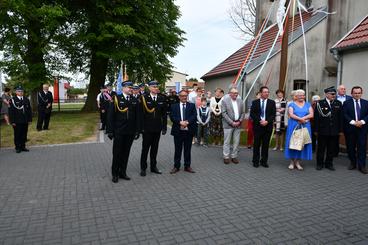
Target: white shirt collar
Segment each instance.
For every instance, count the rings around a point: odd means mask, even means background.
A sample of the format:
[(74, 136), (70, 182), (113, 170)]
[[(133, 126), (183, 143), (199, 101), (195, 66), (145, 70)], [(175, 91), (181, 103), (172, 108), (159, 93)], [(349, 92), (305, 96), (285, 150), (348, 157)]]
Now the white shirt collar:
[(22, 100), (23, 98), (23, 96), (17, 96), (19, 100)]
[(129, 95), (124, 93), (123, 94), (123, 95), (126, 100)]

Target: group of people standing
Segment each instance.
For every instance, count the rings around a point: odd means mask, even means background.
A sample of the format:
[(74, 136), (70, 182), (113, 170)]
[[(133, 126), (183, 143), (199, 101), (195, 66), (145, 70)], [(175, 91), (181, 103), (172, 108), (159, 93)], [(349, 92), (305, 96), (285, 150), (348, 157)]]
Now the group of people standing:
[[(31, 104), (28, 98), (24, 94), (24, 90), (22, 86), (17, 86), (15, 89), (15, 94), (16, 95), (12, 96), (10, 88), (5, 88), (2, 97), (1, 114), (3, 115), (5, 122), (13, 127), (14, 135), (14, 142), (16, 153), (27, 152), (30, 150), (26, 148), (26, 144), (28, 132), (28, 127), (32, 120), (32, 113)], [(37, 125), (36, 127), (37, 131), (48, 130), (52, 109), (53, 100), (53, 96), (49, 89), (49, 84), (43, 84), (42, 91), (37, 92), (37, 104), (38, 114)]]
[[(123, 82), (123, 93), (114, 97), (110, 101), (107, 116), (106, 131), (110, 139), (114, 139), (112, 173), (114, 183), (118, 182), (118, 178), (129, 180), (126, 171), (130, 150), (133, 140), (143, 135), (141, 159), (141, 176), (146, 176), (148, 152), (150, 152), (150, 169), (152, 173), (161, 174), (157, 166), (157, 157), (160, 135), (166, 134), (167, 128), (167, 115), (172, 121), (171, 133), (174, 137), (175, 152), (174, 157), (174, 166), (170, 173), (174, 174), (180, 171), (182, 153), (184, 157), (184, 170), (191, 173), (195, 172), (191, 166), (191, 148), (193, 143), (207, 145), (209, 132), (215, 144), (220, 144), (223, 136), (223, 159), (225, 164), (239, 164), (238, 156), (240, 136), (243, 126), (243, 122), (246, 118), (245, 106), (236, 88), (231, 88), (225, 96), (222, 89), (216, 89), (213, 98), (209, 93), (205, 94), (202, 88), (196, 88), (191, 92), (183, 90), (177, 95), (173, 90), (169, 96), (160, 93), (157, 82), (153, 81), (148, 84), (149, 92), (139, 91), (138, 96), (134, 96), (132, 82)], [(325, 169), (334, 170), (333, 159), (339, 152), (339, 137), (345, 133), (349, 158), (351, 162), (349, 169), (357, 169), (366, 175), (365, 159), (367, 131), (366, 124), (368, 117), (368, 102), (362, 99), (362, 87), (355, 87), (351, 90), (353, 98), (340, 93), (345, 88), (340, 85), (338, 98), (336, 89), (332, 87), (325, 89), (325, 99), (314, 100), (313, 105), (306, 101), (305, 91), (301, 90), (292, 91), (292, 100), (287, 101), (283, 90), (276, 90), (276, 100), (270, 99), (270, 92), (268, 87), (262, 87), (257, 94), (257, 98), (251, 102), (248, 120), (254, 137), (252, 162), (254, 167), (262, 166), (268, 168), (268, 155), (271, 138), (275, 135), (275, 150), (284, 151), (285, 157), (290, 160), (289, 169), (303, 170), (302, 160), (311, 160), (313, 152), (312, 142), (307, 142), (300, 150), (289, 147), (293, 139), (295, 130), (304, 128), (310, 138), (315, 138), (317, 147), (317, 157), (316, 170)]]

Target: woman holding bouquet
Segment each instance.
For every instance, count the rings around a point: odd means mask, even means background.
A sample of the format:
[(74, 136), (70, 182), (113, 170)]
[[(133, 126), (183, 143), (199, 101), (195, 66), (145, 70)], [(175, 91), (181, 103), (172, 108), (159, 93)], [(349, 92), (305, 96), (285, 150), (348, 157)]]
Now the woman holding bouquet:
[(299, 126), (304, 127), (308, 129), (309, 135), (311, 138), (311, 128), (310, 121), (313, 117), (314, 113), (310, 103), (305, 101), (305, 90), (296, 90), (295, 92), (296, 100), (289, 105), (288, 110), (289, 117), (287, 130), (286, 134), (285, 155), (286, 158), (291, 160), (290, 164), (288, 168), (291, 170), (295, 168), (299, 170), (303, 170), (303, 167), (301, 165), (301, 160), (312, 160), (312, 145), (307, 143), (301, 151), (290, 149), (290, 141), (293, 134), (294, 129)]

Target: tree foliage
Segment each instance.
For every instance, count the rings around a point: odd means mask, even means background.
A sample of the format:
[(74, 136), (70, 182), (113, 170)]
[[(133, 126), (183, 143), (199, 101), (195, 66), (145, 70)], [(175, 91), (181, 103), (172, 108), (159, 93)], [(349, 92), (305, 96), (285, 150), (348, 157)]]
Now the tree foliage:
[(84, 110), (96, 110), (95, 98), (99, 91), (99, 87), (104, 84), (107, 77), (111, 80), (115, 80), (118, 68), (123, 61), (127, 66), (127, 70), (130, 78), (135, 81), (144, 81), (152, 79), (164, 82), (171, 72), (172, 66), (168, 58), (175, 56), (179, 47), (183, 41), (183, 32), (177, 25), (177, 21), (180, 15), (179, 8), (175, 5), (174, 0), (153, 0), (149, 1), (141, 0), (48, 0), (0, 0), (0, 50), (4, 52), (4, 58), (0, 63), (0, 67), (10, 76), (25, 81), (26, 87), (32, 90), (37, 90), (41, 84), (51, 79), (52, 75), (68, 72), (85, 72), (90, 78), (87, 101)]

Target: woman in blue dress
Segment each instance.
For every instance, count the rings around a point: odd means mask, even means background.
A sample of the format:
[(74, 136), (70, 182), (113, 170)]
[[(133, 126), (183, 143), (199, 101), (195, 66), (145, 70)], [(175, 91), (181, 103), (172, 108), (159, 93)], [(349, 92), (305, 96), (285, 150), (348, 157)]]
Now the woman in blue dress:
[(301, 165), (301, 160), (312, 160), (312, 145), (307, 143), (301, 151), (295, 150), (290, 149), (289, 146), (291, 137), (294, 130), (299, 124), (307, 128), (311, 137), (311, 130), (310, 119), (312, 119), (314, 114), (311, 104), (305, 101), (305, 90), (296, 90), (295, 92), (296, 100), (289, 105), (288, 109), (289, 117), (287, 130), (286, 134), (285, 155), (286, 158), (292, 160), (288, 168), (291, 170), (295, 168), (299, 170), (303, 170), (303, 167)]

